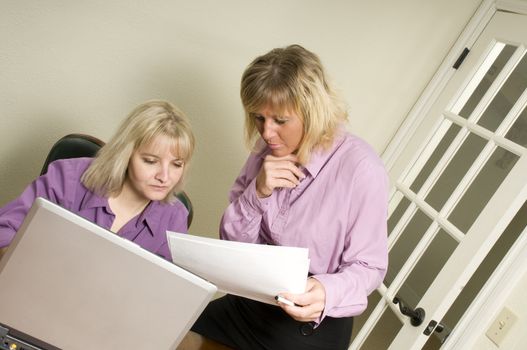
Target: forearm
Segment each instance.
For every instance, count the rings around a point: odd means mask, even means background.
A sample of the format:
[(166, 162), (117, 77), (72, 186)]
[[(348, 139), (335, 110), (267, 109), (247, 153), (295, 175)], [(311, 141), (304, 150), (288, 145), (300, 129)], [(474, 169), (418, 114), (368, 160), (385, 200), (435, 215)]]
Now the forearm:
[(380, 214), (377, 220), (375, 215), (368, 218), (364, 215), (360, 220), (356, 220), (354, 224), (354, 231), (349, 233), (349, 243), (342, 253), (340, 263), (337, 270), (313, 275), (324, 285), (326, 291), (326, 305), (324, 314), (334, 317), (354, 316), (363, 312), (367, 307), (368, 295), (381, 285), (388, 267), (388, 256), (386, 226), (384, 218)]
[(358, 263), (344, 268), (337, 273), (316, 275), (312, 276), (322, 283), (326, 292), (326, 302), (323, 317), (327, 316), (336, 317), (346, 317), (359, 315), (366, 309), (368, 301), (368, 295), (382, 284), (386, 269), (382, 267), (366, 266)]
[(338, 267), (333, 271), (328, 271), (324, 274), (314, 276), (326, 287), (326, 307), (324, 314), (335, 317), (355, 316), (363, 312), (367, 308), (368, 295), (381, 285), (388, 267), (387, 228), (388, 179), (382, 164), (363, 162), (360, 171), (354, 178), (352, 191), (353, 195), (353, 200), (349, 210), (349, 230), (346, 234), (346, 246), (341, 255)]
[(61, 191), (56, 191), (54, 186), (50, 183), (50, 178), (55, 179), (59, 179), (55, 181), (62, 183), (62, 178), (55, 174), (57, 171), (51, 167), (47, 174), (38, 178), (25, 188), (23, 192), (16, 198), (1, 208), (0, 209), (0, 247), (4, 246), (10, 243), (12, 239), (22, 224), (36, 197), (42, 197), (56, 202), (60, 202), (57, 196), (57, 192), (63, 192)]
[(16, 233), (16, 230), (8, 227), (4, 227), (0, 226), (0, 248), (7, 247), (11, 242), (13, 238)]
[(220, 238), (227, 240), (232, 240), (244, 242), (260, 243), (260, 231), (262, 218), (266, 209), (267, 199), (259, 199), (256, 195), (254, 180), (252, 181), (246, 189), (242, 192), (240, 196), (233, 200), (224, 213), (220, 226)]
[(10, 244), (13, 238), (20, 227), (26, 216), (30, 205), (29, 201), (25, 202), (19, 198), (14, 201), (10, 203), (0, 210), (0, 247), (4, 247)]

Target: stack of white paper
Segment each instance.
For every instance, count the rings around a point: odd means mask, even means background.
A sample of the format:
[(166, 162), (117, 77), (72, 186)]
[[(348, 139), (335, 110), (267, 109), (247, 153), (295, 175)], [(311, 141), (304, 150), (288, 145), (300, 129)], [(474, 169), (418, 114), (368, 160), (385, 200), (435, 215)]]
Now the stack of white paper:
[(304, 293), (309, 267), (308, 248), (287, 247), (246, 243), (208, 238), (168, 231), (167, 236), (173, 261), (177, 265), (216, 285), (221, 291), (272, 304), (276, 304), (274, 297), (281, 292)]

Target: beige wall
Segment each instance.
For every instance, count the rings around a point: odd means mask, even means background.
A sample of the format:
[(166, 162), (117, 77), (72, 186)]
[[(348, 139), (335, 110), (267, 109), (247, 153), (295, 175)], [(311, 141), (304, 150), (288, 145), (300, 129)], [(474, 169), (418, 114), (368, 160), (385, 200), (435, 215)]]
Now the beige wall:
[[(527, 327), (527, 302), (525, 296), (525, 291), (527, 288), (527, 273), (524, 273), (522, 278), (513, 285), (507, 288), (510, 292), (504, 300), (500, 300), (496, 303), (501, 305), (496, 313), (499, 313), (503, 308), (507, 308), (513, 312), (517, 319), (503, 338), (500, 346), (498, 346), (489, 339), (485, 334), (490, 326), (489, 323), (493, 323), (496, 318), (492, 318), (492, 321), (486, 320), (483, 323), (489, 327), (482, 330), (471, 350), (497, 350), (501, 349), (516, 350), (522, 350), (526, 348), (527, 342), (527, 334), (525, 331)], [(480, 323), (482, 321), (474, 321)], [(497, 302), (491, 300), (490, 302)]]
[(56, 1), (5, 0), (0, 3), (0, 165), (0, 206), (15, 197), (38, 173), (50, 145), (62, 135), (73, 132), (90, 133), (106, 140), (129, 109), (150, 97), (167, 99), (179, 105), (190, 116), (198, 141), (188, 191), (195, 205), (195, 215), (191, 233), (215, 236), (220, 217), (227, 202), (227, 193), (247, 154), (242, 141), (242, 111), (238, 96), (240, 74), (251, 59), (273, 47), (299, 43), (318, 53), (350, 105), (351, 120), (350, 128), (370, 142), (378, 151), (382, 151), (481, 1), (477, 0), (326, 1), (282, 0), (260, 1), (229, 0), (223, 1), (204, 0), (190, 1), (170, 0), (128, 1)]

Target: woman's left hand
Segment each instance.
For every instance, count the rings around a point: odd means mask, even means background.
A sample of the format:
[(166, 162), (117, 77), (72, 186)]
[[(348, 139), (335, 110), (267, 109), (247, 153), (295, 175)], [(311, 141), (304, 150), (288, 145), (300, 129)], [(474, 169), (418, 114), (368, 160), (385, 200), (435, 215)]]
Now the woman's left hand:
[(278, 305), (288, 314), (297, 321), (304, 322), (317, 321), (321, 315), (325, 307), (325, 290), (322, 284), (315, 278), (308, 278), (306, 286), (306, 292), (301, 294), (280, 293), (280, 295), (296, 304), (298, 306), (292, 306), (279, 302)]

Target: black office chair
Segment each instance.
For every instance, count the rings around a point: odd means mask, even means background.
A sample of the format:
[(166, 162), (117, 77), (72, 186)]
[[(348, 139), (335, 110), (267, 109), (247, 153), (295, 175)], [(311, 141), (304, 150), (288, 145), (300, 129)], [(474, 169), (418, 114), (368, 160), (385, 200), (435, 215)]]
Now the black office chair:
[[(42, 169), (40, 175), (46, 173), (49, 165), (53, 161), (59, 159), (63, 159), (83, 157), (94, 157), (98, 151), (104, 144), (104, 142), (97, 138), (86, 134), (68, 134), (57, 141), (52, 147), (45, 161)], [(187, 222), (188, 228), (191, 225), (193, 217), (193, 206), (191, 201), (187, 194), (183, 191), (177, 194), (178, 199), (185, 205), (189, 213)]]

